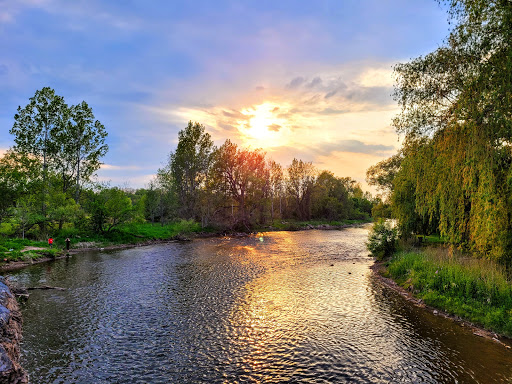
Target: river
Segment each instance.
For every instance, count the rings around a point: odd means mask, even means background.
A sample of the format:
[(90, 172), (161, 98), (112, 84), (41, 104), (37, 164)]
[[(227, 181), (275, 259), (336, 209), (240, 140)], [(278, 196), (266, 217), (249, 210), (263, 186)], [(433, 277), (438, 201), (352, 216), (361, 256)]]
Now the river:
[(30, 299), (21, 307), (24, 319), (24, 340), (22, 344), (22, 363), (29, 373), (32, 383), (268, 383), (295, 382), (320, 383), (395, 383), (399, 382), (452, 383), (479, 383), (512, 382), (512, 352), (494, 342), (474, 336), (470, 331), (448, 320), (433, 315), (404, 301), (398, 294), (383, 286), (373, 277), (369, 268), (373, 262), (364, 246), (368, 230), (362, 228), (352, 228), (339, 231), (276, 232), (243, 238), (219, 238), (141, 247), (117, 251), (85, 253), (50, 263), (36, 265), (10, 274), (10, 279), (26, 286), (48, 285), (67, 288), (63, 291), (43, 290), (31, 291)]

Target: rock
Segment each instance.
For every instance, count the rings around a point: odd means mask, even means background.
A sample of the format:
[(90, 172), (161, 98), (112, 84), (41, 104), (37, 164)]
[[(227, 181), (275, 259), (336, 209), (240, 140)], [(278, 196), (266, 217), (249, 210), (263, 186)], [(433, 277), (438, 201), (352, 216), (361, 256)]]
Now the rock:
[(22, 320), (17, 301), (11, 292), (7, 282), (4, 279), (0, 284), (0, 295), (2, 303), (0, 306), (0, 383), (24, 384), (28, 383), (28, 375), (19, 364), (20, 352), (20, 343), (22, 335)]
[(434, 315), (438, 315), (439, 312), (436, 310), (434, 310), (433, 313)]

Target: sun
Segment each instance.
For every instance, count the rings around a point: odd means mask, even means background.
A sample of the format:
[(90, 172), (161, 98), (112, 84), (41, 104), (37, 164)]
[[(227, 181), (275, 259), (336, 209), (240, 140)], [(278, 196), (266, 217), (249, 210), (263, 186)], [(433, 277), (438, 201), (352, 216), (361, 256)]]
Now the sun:
[(272, 102), (264, 102), (264, 103), (242, 110), (241, 113), (247, 118), (237, 121), (239, 131), (242, 133), (245, 144), (256, 147), (267, 148), (283, 145), (288, 131), (287, 120), (279, 116), (283, 113), (283, 106)]

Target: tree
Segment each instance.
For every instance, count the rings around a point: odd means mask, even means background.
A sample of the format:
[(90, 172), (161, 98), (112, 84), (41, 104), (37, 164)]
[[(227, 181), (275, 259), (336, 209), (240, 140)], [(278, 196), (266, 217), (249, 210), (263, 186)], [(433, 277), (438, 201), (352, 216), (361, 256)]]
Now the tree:
[(402, 109), (394, 121), (397, 131), (405, 135), (403, 161), (393, 183), (394, 189), (392, 199), (394, 211), (399, 213), (400, 225), (411, 230), (434, 226), (452, 243), (486, 256), (501, 260), (510, 258), (512, 203), (510, 199), (512, 192), (512, 155), (510, 150), (512, 139), (512, 2), (504, 0), (447, 0), (454, 26), (445, 44), (430, 54), (396, 66), (397, 82), (394, 94)]
[(274, 203), (276, 196), (279, 198), (279, 215), (282, 216), (282, 198), (284, 186), (284, 176), (282, 166), (278, 163), (271, 159), (268, 164), (269, 174), (269, 184), (271, 199), (271, 220), (274, 221)]
[(209, 168), (211, 154), (213, 150), (213, 143), (209, 134), (205, 132), (205, 127), (197, 122), (193, 123), (190, 121), (185, 129), (180, 131), (178, 135), (178, 145), (176, 151), (170, 154), (169, 159), (170, 171), (172, 175), (179, 199), (181, 210), (181, 216), (187, 218), (198, 218), (197, 206), (199, 191), (204, 184), (207, 172)]
[(69, 108), (62, 97), (55, 94), (53, 89), (46, 87), (37, 91), (25, 108), (18, 107), (18, 113), (14, 116), (15, 121), (10, 133), (15, 135), (15, 151), (31, 155), (37, 158), (42, 158), (43, 176), (42, 203), (42, 211), (45, 216), (46, 198), (48, 187), (48, 172), (54, 172), (60, 175), (62, 191), (65, 192), (76, 183), (75, 194), (75, 201), (78, 201), (81, 181), (87, 181), (100, 165), (99, 159), (106, 154), (108, 147), (105, 143), (106, 133), (105, 128), (99, 121), (95, 119), (92, 110), (85, 101)]
[(389, 195), (391, 193), (393, 186), (393, 181), (400, 168), (401, 163), (403, 158), (400, 152), (392, 156), (387, 159), (381, 161), (375, 165), (369, 168), (366, 173), (366, 180), (369, 185), (376, 186), (379, 190), (383, 191), (385, 195)]
[(41, 189), (41, 164), (38, 158), (28, 155), (9, 150), (0, 158), (0, 221), (11, 213), (10, 209), (16, 206), (17, 201), (22, 198), (31, 194), (40, 195), (36, 192)]
[(265, 157), (265, 153), (260, 150), (252, 150), (240, 148), (229, 140), (228, 140), (215, 152), (214, 159), (213, 170), (216, 182), (224, 192), (236, 202), (237, 206), (237, 216), (235, 217), (233, 206), (231, 207), (234, 224), (245, 228), (249, 228), (251, 224), (250, 219), (252, 212), (257, 206), (262, 204), (268, 179), (268, 171), (266, 167)]
[(54, 90), (48, 87), (44, 87), (36, 92), (27, 105), (22, 109), (20, 105), (14, 117), (15, 121), (10, 133), (15, 135), (15, 150), (24, 153), (32, 155), (44, 159), (42, 164), (43, 170), (42, 209), (43, 217), (46, 213), (46, 204), (45, 202), (47, 190), (48, 165), (52, 158), (56, 156), (58, 149), (55, 139), (64, 128), (68, 117), (68, 109), (62, 97), (55, 94)]
[(311, 162), (303, 162), (302, 160), (298, 160), (294, 158), (291, 164), (287, 169), (288, 176), (287, 183), (287, 191), (295, 205), (297, 215), (300, 220), (309, 220), (311, 216), (311, 198), (316, 177), (316, 171)]
[(93, 229), (98, 232), (104, 233), (108, 233), (121, 224), (126, 222), (131, 219), (133, 211), (131, 200), (120, 188), (106, 188), (95, 194), (90, 202), (91, 221)]
[(345, 186), (344, 182), (340, 179), (334, 176), (332, 172), (326, 171), (322, 171), (318, 176), (315, 183), (313, 195), (313, 217), (321, 219), (336, 220), (340, 220), (347, 219), (352, 212), (353, 204), (349, 197), (349, 193)]
[(106, 128), (95, 117), (92, 110), (84, 100), (82, 102), (70, 108), (70, 112), (69, 119), (62, 130), (57, 132), (55, 138), (56, 143), (59, 147), (58, 155), (55, 160), (57, 171), (62, 175), (63, 189), (64, 193), (72, 184), (73, 179), (75, 179), (75, 202), (79, 202), (80, 186), (81, 182), (88, 181), (93, 174), (100, 168), (100, 158), (104, 156), (108, 150), (108, 145), (104, 143), (107, 136)]

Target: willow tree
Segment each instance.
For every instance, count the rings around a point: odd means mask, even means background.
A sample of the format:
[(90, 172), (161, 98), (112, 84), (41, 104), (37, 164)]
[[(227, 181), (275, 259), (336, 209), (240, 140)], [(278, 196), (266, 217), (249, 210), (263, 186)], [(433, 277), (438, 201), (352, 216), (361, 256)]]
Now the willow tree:
[(509, 0), (453, 0), (447, 2), (454, 27), (444, 45), (430, 54), (396, 66), (397, 82), (395, 97), (403, 109), (393, 122), (398, 132), (404, 134), (409, 147), (394, 182), (393, 200), (396, 213), (408, 211), (409, 223), (416, 214), (415, 220), (427, 220), (452, 242), (497, 259), (509, 258), (507, 251), (511, 244), (512, 185), (512, 4)]

